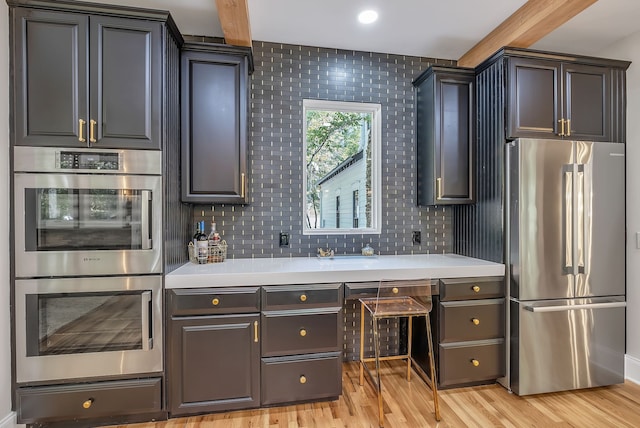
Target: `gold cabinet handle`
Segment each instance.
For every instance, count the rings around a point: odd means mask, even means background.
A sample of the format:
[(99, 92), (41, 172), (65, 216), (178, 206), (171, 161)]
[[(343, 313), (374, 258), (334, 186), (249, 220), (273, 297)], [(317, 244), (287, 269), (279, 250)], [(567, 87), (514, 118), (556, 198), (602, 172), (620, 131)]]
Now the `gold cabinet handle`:
[(84, 401), (82, 405), (84, 409), (89, 409), (92, 405), (94, 401), (94, 398), (90, 398), (85, 401)]
[(86, 139), (84, 135), (85, 133), (84, 127), (86, 123), (86, 121), (82, 119), (79, 119), (79, 133), (78, 140), (83, 143), (86, 143)]
[(97, 123), (95, 120), (91, 119), (90, 122), (90, 143), (96, 143), (97, 141), (95, 135), (95, 128)]
[(567, 127), (567, 131), (566, 136), (571, 136), (571, 124), (570, 126), (571, 121), (570, 119), (566, 119)]
[(307, 335), (307, 331), (303, 328), (304, 329), (300, 329), (299, 333), (301, 337), (305, 337)]
[(472, 318), (471, 322), (475, 325), (476, 325), (476, 326), (480, 324), (480, 320), (476, 318)]
[(480, 364), (480, 362), (476, 359), (471, 359), (471, 363), (474, 367), (478, 367)]
[(299, 381), (301, 384), (305, 384), (307, 380), (305, 376), (303, 375), (301, 375), (299, 379)]
[(472, 288), (472, 290), (476, 293), (480, 292), (480, 287), (478, 285), (474, 285)]
[(397, 287), (393, 287), (392, 290), (393, 294), (398, 294), (399, 291)]
[(259, 339), (258, 336), (258, 321), (254, 321), (254, 342), (256, 342), (257, 343)]
[(560, 131), (559, 136), (564, 136), (565, 134), (565, 120), (563, 119), (559, 119), (558, 122), (559, 122), (561, 126), (561, 130)]
[(437, 193), (436, 198), (438, 200), (442, 199), (442, 178), (438, 177), (436, 180), (437, 189)]
[(213, 306), (215, 306), (219, 305), (220, 301), (218, 298), (213, 298), (211, 302)]
[(300, 301), (303, 302), (304, 302), (308, 299), (307, 298), (306, 294), (302, 294), (300, 297)]
[(243, 199), (245, 196), (245, 188), (246, 186), (245, 173), (241, 173), (241, 195), (240, 195)]

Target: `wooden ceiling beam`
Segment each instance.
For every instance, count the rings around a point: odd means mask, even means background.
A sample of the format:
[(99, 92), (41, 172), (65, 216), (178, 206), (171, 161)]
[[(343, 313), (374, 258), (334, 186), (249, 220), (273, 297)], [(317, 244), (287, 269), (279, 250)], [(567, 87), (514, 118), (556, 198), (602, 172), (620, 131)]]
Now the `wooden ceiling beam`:
[(458, 65), (464, 67), (474, 67), (504, 46), (527, 48), (597, 1), (598, 0), (529, 0), (461, 57), (458, 61)]
[(249, 17), (248, 0), (215, 0), (219, 18), (224, 35), (225, 41), (229, 45), (251, 47), (252, 42)]

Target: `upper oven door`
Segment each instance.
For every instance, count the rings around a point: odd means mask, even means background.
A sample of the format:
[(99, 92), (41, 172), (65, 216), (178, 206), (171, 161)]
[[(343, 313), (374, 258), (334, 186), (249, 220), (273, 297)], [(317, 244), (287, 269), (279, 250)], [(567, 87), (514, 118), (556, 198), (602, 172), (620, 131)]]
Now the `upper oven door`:
[(162, 240), (161, 221), (162, 215), (161, 176), (35, 173), (14, 173), (15, 265), (16, 277), (63, 276), (119, 274), (160, 273), (162, 268), (161, 257)]

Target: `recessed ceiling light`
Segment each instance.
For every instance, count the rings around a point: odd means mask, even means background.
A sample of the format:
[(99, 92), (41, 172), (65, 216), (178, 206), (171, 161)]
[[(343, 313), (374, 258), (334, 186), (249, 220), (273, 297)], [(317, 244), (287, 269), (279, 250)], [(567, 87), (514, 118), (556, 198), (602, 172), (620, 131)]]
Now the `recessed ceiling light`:
[(376, 11), (372, 10), (365, 10), (358, 15), (358, 21), (364, 24), (368, 24), (372, 23), (376, 21), (378, 17), (378, 13)]

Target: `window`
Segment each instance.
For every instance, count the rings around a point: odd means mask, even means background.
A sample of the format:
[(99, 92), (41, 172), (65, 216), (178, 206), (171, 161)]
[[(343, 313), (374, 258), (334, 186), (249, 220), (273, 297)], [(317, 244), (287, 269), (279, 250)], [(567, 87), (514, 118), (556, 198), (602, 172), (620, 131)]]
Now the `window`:
[[(380, 233), (381, 229), (381, 137), (381, 105), (375, 104), (313, 100), (303, 100), (303, 152), (305, 156), (305, 162), (303, 170), (303, 211), (303, 234), (351, 234)], [(339, 195), (347, 195), (352, 192), (352, 203), (349, 207), (348, 198), (341, 208)]]

